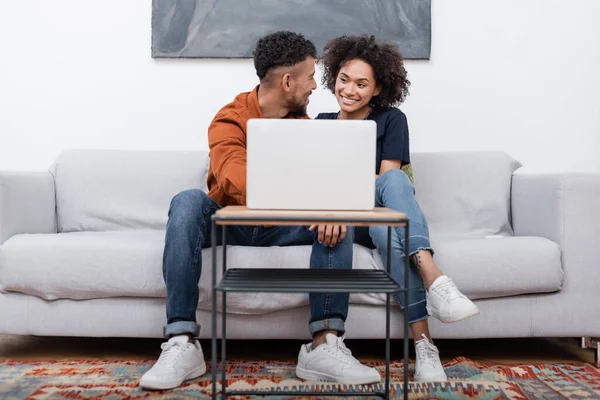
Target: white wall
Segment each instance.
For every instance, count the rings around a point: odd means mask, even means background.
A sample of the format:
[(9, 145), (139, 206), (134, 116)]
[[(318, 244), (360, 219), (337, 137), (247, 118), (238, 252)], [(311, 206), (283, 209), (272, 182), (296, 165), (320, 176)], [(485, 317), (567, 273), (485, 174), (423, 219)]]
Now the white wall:
[[(239, 92), (251, 89), (257, 82), (250, 60), (153, 60), (150, 55), (150, 29), (151, 9), (149, 0), (114, 0), (92, 1), (70, 0), (30, 0), (26, 1), (3, 1), (0, 18), (0, 169), (45, 170), (60, 151), (66, 148), (183, 149), (206, 149), (206, 127), (216, 111)], [(600, 0), (433, 0), (433, 39), (431, 61), (407, 61), (412, 88), (410, 97), (403, 107), (409, 118), (413, 151), (437, 151), (495, 149), (505, 150), (525, 164), (525, 171), (600, 171)], [(312, 97), (309, 113), (313, 116), (320, 111), (336, 111), (335, 101), (329, 93), (319, 89)]]

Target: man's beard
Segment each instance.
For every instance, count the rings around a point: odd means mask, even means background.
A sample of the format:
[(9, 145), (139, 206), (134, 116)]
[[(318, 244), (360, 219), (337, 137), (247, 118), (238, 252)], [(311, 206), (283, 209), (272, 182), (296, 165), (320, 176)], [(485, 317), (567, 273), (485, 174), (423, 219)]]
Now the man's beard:
[(288, 105), (288, 112), (294, 114), (299, 117), (303, 117), (307, 116), (307, 107), (305, 102), (300, 103), (300, 102), (296, 97), (292, 98)]

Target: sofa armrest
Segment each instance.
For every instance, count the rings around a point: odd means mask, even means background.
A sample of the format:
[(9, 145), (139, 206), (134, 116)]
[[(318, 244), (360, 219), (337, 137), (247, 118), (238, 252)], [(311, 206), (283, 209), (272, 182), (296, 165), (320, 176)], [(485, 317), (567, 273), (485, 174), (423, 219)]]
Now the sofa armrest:
[(0, 244), (16, 234), (27, 233), (56, 233), (55, 202), (55, 192), (54, 179), (50, 172), (0, 172)]
[(600, 174), (556, 174), (550, 175), (514, 174), (512, 184), (512, 204), (513, 226), (516, 236), (537, 236), (544, 237), (560, 245), (562, 252), (562, 262), (565, 273), (564, 290), (576, 288), (580, 293), (595, 292), (600, 276)]

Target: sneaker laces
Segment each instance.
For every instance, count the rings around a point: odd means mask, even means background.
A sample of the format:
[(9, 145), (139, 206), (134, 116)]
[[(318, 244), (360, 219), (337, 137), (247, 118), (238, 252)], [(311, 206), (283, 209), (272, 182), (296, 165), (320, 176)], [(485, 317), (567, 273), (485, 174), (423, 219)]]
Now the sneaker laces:
[(174, 365), (179, 358), (185, 351), (188, 343), (172, 342), (165, 342), (161, 344), (162, 351), (156, 364), (166, 365), (170, 366)]
[(428, 364), (434, 366), (435, 366), (437, 358), (439, 358), (439, 352), (435, 346), (431, 344), (424, 334), (422, 334), (423, 339), (419, 340), (416, 344), (417, 352), (417, 356), (420, 366)]
[(344, 342), (345, 336), (341, 337), (337, 337), (336, 343), (333, 347), (335, 348), (336, 355), (340, 357), (345, 361), (351, 362), (354, 363), (358, 363), (359, 361), (355, 358), (352, 355), (352, 354), (351, 350), (347, 348)]
[(446, 281), (438, 285), (435, 289), (437, 291), (441, 294), (443, 298), (447, 301), (463, 297), (463, 295), (458, 289), (451, 279), (449, 277)]

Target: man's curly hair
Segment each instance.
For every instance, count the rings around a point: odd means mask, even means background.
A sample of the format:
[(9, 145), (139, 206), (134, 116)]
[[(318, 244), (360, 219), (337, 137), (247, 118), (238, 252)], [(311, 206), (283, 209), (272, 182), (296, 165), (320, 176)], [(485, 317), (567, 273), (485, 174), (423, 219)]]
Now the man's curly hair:
[(258, 40), (256, 47), (253, 53), (255, 69), (259, 79), (263, 79), (271, 69), (286, 66), (292, 66), (304, 61), (309, 56), (316, 58), (316, 50), (315, 46), (310, 40), (306, 39), (303, 35), (287, 31), (279, 31), (268, 35)]
[(397, 46), (389, 44), (381, 44), (377, 42), (374, 36), (343, 36), (328, 41), (323, 50), (323, 54), (319, 62), (323, 67), (322, 84), (335, 94), (335, 84), (340, 70), (347, 62), (357, 59), (364, 61), (372, 67), (377, 85), (381, 86), (381, 92), (378, 96), (374, 96), (371, 101), (373, 106), (392, 107), (398, 105), (404, 101), (409, 93), (410, 82), (407, 78), (407, 73), (404, 67), (403, 59)]

